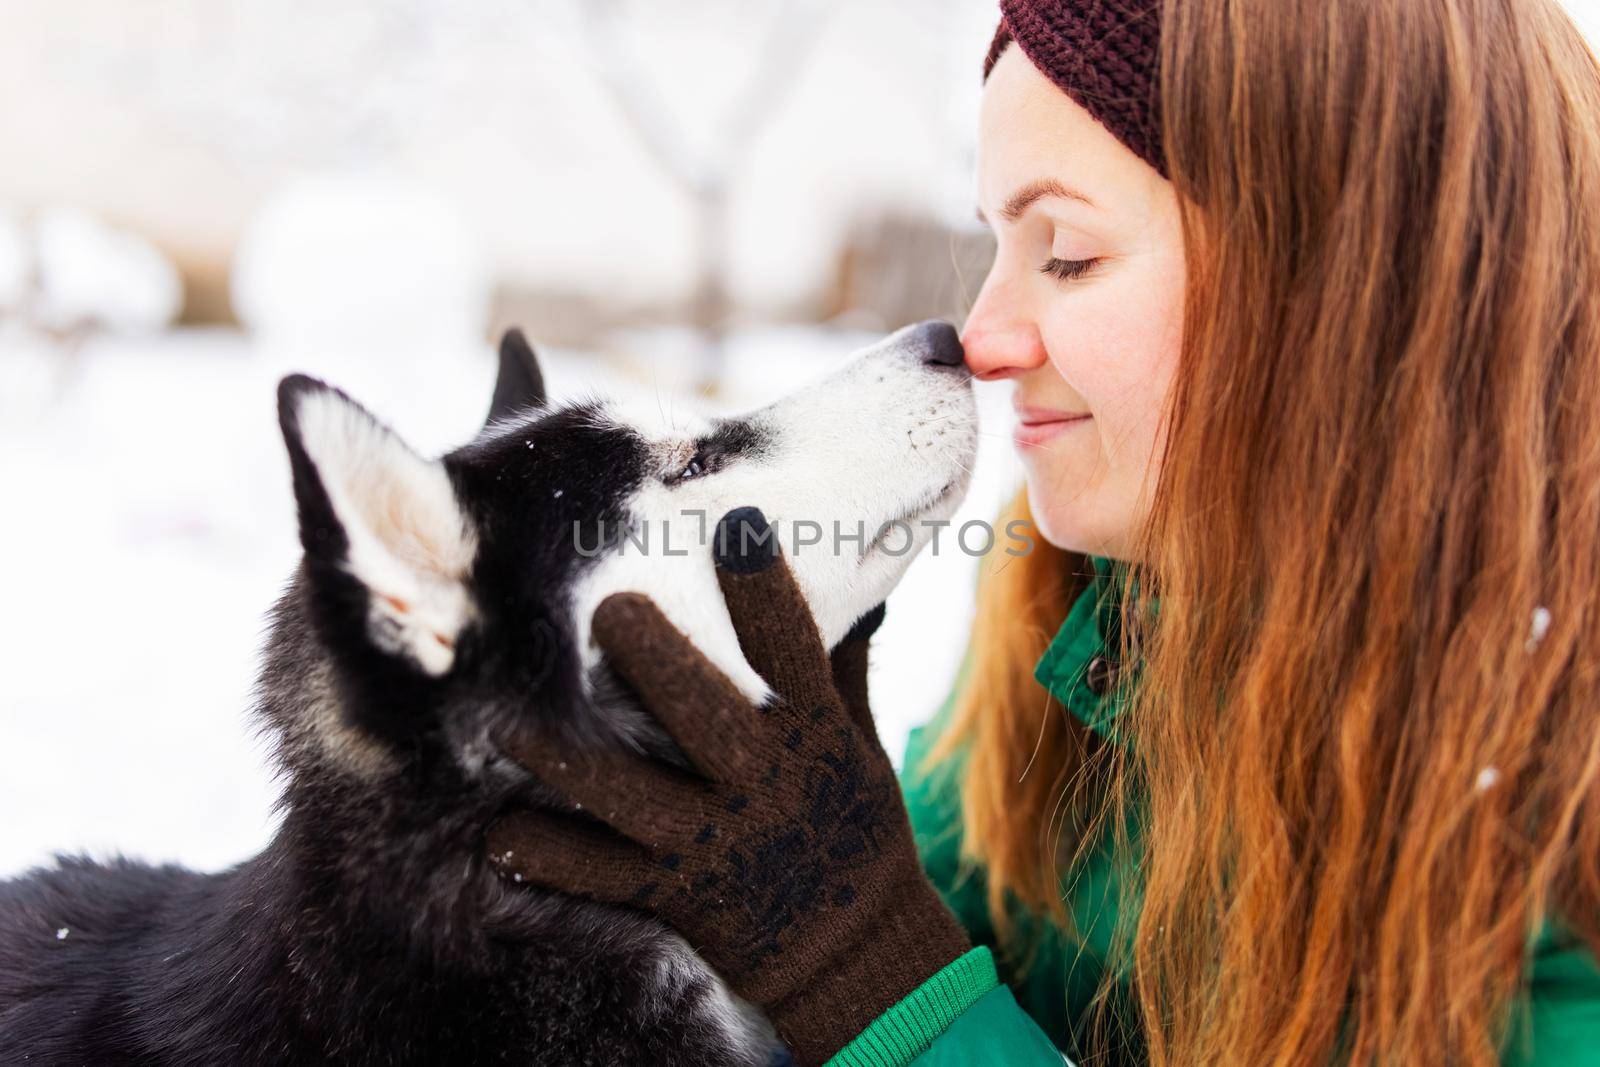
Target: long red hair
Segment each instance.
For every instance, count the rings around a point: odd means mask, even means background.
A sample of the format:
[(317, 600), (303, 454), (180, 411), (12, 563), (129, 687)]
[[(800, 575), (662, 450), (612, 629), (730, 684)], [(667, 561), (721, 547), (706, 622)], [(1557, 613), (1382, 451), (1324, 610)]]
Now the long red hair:
[(1154, 506), (1124, 593), (1125, 635), (1142, 634), (1142, 668), (1126, 714), (1127, 756), (1100, 751), (1030, 681), (1033, 663), (1083, 577), (1082, 559), (1048, 547), (984, 577), (969, 676), (938, 757), (964, 752), (964, 849), (988, 871), (992, 907), (1003, 924), (1007, 899), (1060, 915), (1057, 857), (1118, 809), (1143, 811), (1128, 958), (1154, 1064), (1495, 1064), (1527, 972), (1528, 943), (1546, 921), (1560, 921), (1600, 952), (1600, 72), (1581, 36), (1552, 0), (1167, 0), (1160, 74), (1166, 156), (1183, 212), (1189, 278), (1184, 339)]

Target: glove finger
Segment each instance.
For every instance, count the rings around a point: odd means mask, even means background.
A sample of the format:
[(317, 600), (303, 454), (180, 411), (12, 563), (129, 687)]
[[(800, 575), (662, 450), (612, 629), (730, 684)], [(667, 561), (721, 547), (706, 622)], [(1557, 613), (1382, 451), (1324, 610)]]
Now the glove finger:
[(487, 856), (497, 872), (519, 884), (524, 883), (609, 903), (630, 903), (656, 877), (655, 866), (644, 848), (602, 828), (549, 812), (520, 809), (506, 813), (491, 826), (486, 837)]
[(696, 769), (712, 780), (732, 783), (758, 765), (761, 742), (758, 712), (728, 678), (698, 650), (694, 644), (665, 617), (650, 599), (638, 593), (620, 593), (607, 597), (594, 612), (591, 634), (613, 667), (633, 687)]
[(855, 724), (869, 740), (876, 740), (876, 729), (870, 706), (868, 690), (868, 676), (870, 639), (881, 624), (885, 613), (884, 605), (880, 604), (860, 619), (830, 653), (831, 674), (835, 688)]
[(543, 737), (525, 736), (512, 739), (502, 746), (509, 755), (541, 781), (573, 802), (576, 807), (640, 844), (655, 850), (673, 850), (700, 833), (710, 820), (716, 802), (707, 785), (682, 772), (632, 752), (609, 749), (570, 752)]
[(787, 563), (783, 559), (776, 535), (758, 508), (744, 507), (728, 512), (719, 523), (713, 547), (718, 580), (743, 653), (750, 664), (785, 701), (803, 714), (837, 702), (827, 653), (809, 608)]

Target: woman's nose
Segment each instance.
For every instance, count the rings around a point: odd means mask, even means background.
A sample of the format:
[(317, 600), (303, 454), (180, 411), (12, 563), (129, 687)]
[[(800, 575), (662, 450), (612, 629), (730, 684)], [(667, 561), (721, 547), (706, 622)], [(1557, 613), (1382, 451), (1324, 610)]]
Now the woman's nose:
[(984, 380), (1003, 379), (1042, 366), (1048, 358), (1036, 323), (1022, 311), (1022, 302), (1007, 292), (1005, 286), (995, 284), (995, 277), (991, 274), (966, 320), (961, 336), (967, 366), (976, 378)]

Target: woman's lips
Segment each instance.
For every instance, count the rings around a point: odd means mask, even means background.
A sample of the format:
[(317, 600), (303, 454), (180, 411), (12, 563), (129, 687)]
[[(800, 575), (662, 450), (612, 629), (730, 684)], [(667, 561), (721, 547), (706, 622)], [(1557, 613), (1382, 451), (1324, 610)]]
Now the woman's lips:
[(1013, 434), (1014, 444), (1020, 448), (1037, 447), (1046, 444), (1072, 428), (1091, 419), (1092, 415), (1082, 412), (1069, 412), (1019, 406), (1016, 410), (1018, 421)]

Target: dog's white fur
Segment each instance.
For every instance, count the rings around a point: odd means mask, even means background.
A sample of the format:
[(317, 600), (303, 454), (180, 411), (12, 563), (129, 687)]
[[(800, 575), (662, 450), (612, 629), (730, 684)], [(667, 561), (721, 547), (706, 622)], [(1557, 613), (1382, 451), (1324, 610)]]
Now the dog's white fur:
[[(859, 617), (885, 599), (934, 531), (922, 523), (948, 520), (965, 494), (977, 440), (975, 404), (966, 374), (930, 370), (906, 341), (902, 330), (854, 357), (836, 372), (754, 414), (773, 436), (766, 455), (739, 461), (711, 476), (674, 485), (655, 479), (631, 502), (636, 519), (648, 524), (652, 540), (648, 555), (629, 546), (603, 560), (576, 587), (573, 607), (581, 643), (592, 663), (599, 655), (587, 638), (592, 610), (612, 592), (644, 591), (751, 700), (765, 700), (769, 688), (743, 658), (714, 573), (709, 537), (719, 518), (734, 507), (757, 506), (773, 524), (826, 645), (836, 643)], [(884, 523), (914, 514), (911, 543), (898, 531), (891, 535), (893, 553), (878, 550), (861, 558), (853, 543), (834, 550), (833, 523), (853, 536), (859, 523), (868, 542)], [(665, 462), (677, 462), (702, 426), (659, 426), (651, 436)], [(795, 522), (821, 524), (824, 542), (794, 549)], [(669, 523), (675, 556), (664, 555), (658, 539)], [(642, 411), (628, 421), (641, 430), (652, 416)]]
[(297, 397), (296, 416), (303, 444), (350, 542), (346, 568), (372, 592), (369, 626), (380, 646), (413, 659), (428, 675), (443, 676), (454, 662), (456, 641), (474, 614), (465, 581), (476, 554), (476, 539), (441, 462), (420, 458), (399, 436), (374, 420), (363, 409), (328, 390), (314, 390)]

